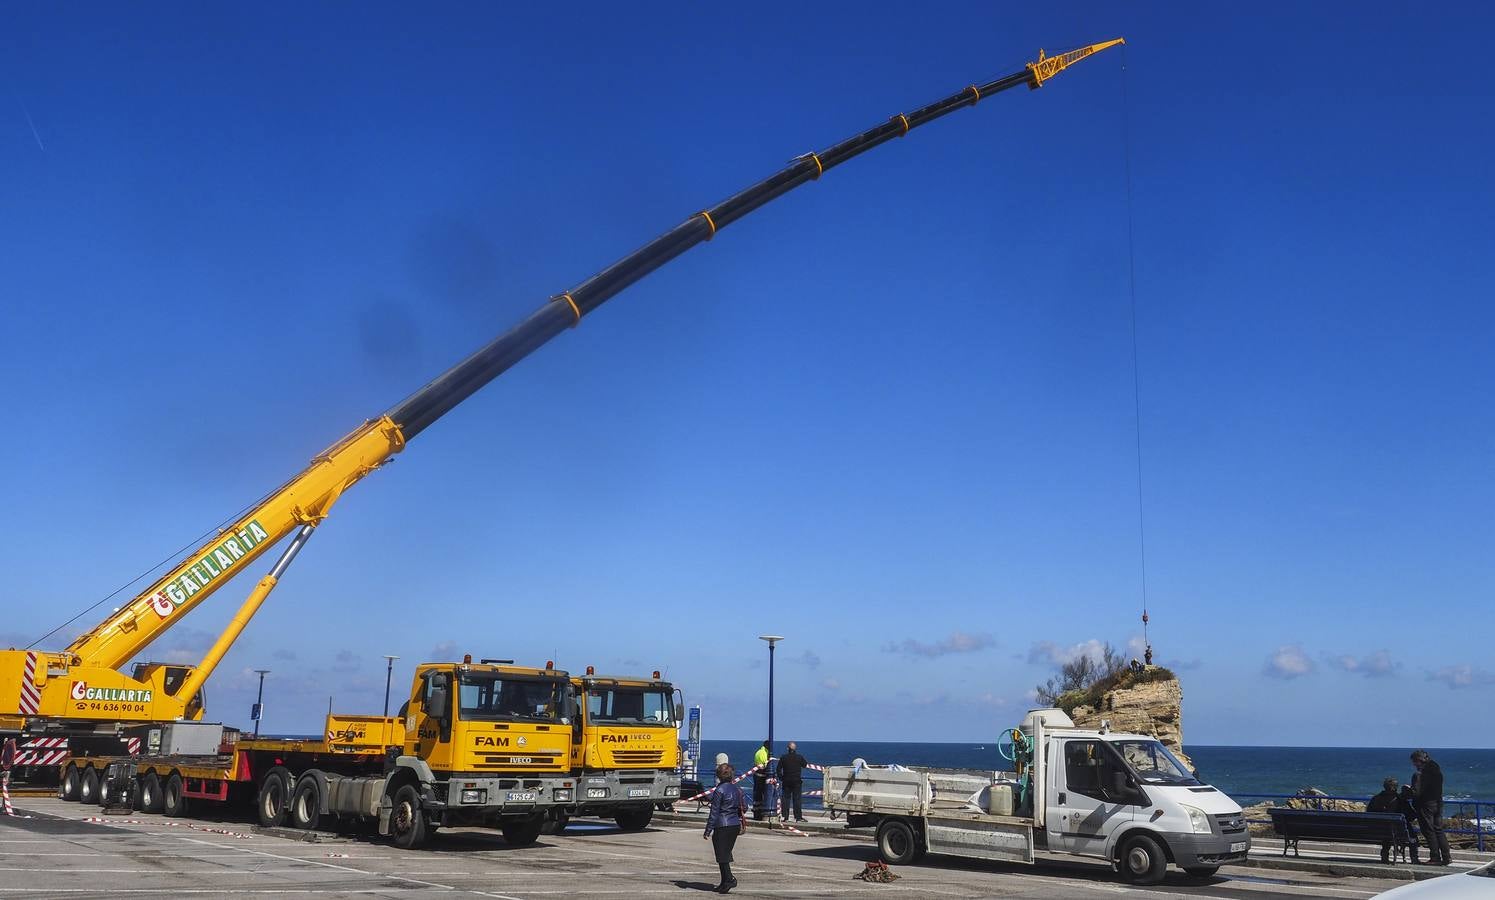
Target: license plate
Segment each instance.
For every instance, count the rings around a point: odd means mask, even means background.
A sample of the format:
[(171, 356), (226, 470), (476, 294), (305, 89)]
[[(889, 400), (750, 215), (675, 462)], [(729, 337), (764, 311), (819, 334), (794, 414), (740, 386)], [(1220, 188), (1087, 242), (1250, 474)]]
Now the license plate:
[(1248, 848), (1248, 842), (1236, 842), (1231, 844), (1229, 852), (1236, 853), (1246, 852)]
[(651, 794), (651, 790), (646, 788), (633, 788), (629, 790), (629, 797), (649, 797)]
[(509, 792), (507, 795), (507, 802), (533, 802), (537, 800), (537, 792)]

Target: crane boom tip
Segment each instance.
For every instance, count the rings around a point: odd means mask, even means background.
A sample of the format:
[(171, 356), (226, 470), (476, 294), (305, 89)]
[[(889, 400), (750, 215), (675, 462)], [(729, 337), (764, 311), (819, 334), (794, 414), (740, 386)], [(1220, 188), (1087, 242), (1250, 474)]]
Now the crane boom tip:
[(1078, 61), (1113, 46), (1125, 44), (1124, 38), (1117, 38), (1081, 47), (1065, 53), (1049, 57), (1041, 49), (1038, 60), (1027, 64), (1030, 75), (1029, 87), (1035, 89), (1061, 71)]

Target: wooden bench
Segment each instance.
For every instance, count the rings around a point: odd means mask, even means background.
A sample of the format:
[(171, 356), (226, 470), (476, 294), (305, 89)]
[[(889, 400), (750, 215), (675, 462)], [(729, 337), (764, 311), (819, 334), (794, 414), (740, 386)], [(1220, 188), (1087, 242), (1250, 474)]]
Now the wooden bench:
[(1299, 842), (1304, 839), (1316, 841), (1364, 844), (1391, 844), (1391, 861), (1406, 858), (1410, 838), (1404, 817), (1394, 813), (1368, 813), (1272, 807), (1268, 809), (1275, 833), (1284, 839), (1283, 856), (1290, 848), (1297, 857)]

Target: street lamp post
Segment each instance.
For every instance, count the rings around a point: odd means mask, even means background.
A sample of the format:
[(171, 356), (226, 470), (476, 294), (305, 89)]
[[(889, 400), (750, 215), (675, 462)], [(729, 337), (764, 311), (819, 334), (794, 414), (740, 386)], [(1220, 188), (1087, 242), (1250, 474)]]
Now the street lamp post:
[(259, 676), (259, 680), (257, 700), (255, 705), (256, 709), (254, 737), (258, 737), (260, 732), (260, 726), (263, 714), (263, 687), (265, 675), (269, 674), (270, 670), (254, 670)]
[(774, 717), (774, 651), (776, 642), (783, 640), (784, 636), (774, 635), (760, 635), (759, 638), (767, 642), (769, 647), (769, 683), (768, 706), (768, 749), (771, 757), (773, 753)]
[(388, 718), (390, 692), (392, 676), (392, 666), (394, 661), (401, 657), (393, 655), (385, 655), (384, 657), (387, 661), (387, 666), (386, 689), (384, 703), (384, 716)]

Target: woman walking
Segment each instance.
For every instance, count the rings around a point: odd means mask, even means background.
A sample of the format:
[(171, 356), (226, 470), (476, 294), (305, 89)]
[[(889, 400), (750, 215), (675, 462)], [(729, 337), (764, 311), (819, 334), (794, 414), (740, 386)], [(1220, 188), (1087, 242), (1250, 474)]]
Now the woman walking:
[(738, 885), (731, 871), (732, 852), (738, 835), (746, 829), (746, 800), (743, 790), (733, 783), (735, 772), (731, 764), (723, 763), (716, 767), (718, 784), (713, 794), (708, 818), (703, 837), (712, 841), (715, 857), (720, 870), (720, 884), (713, 890), (725, 894)]

